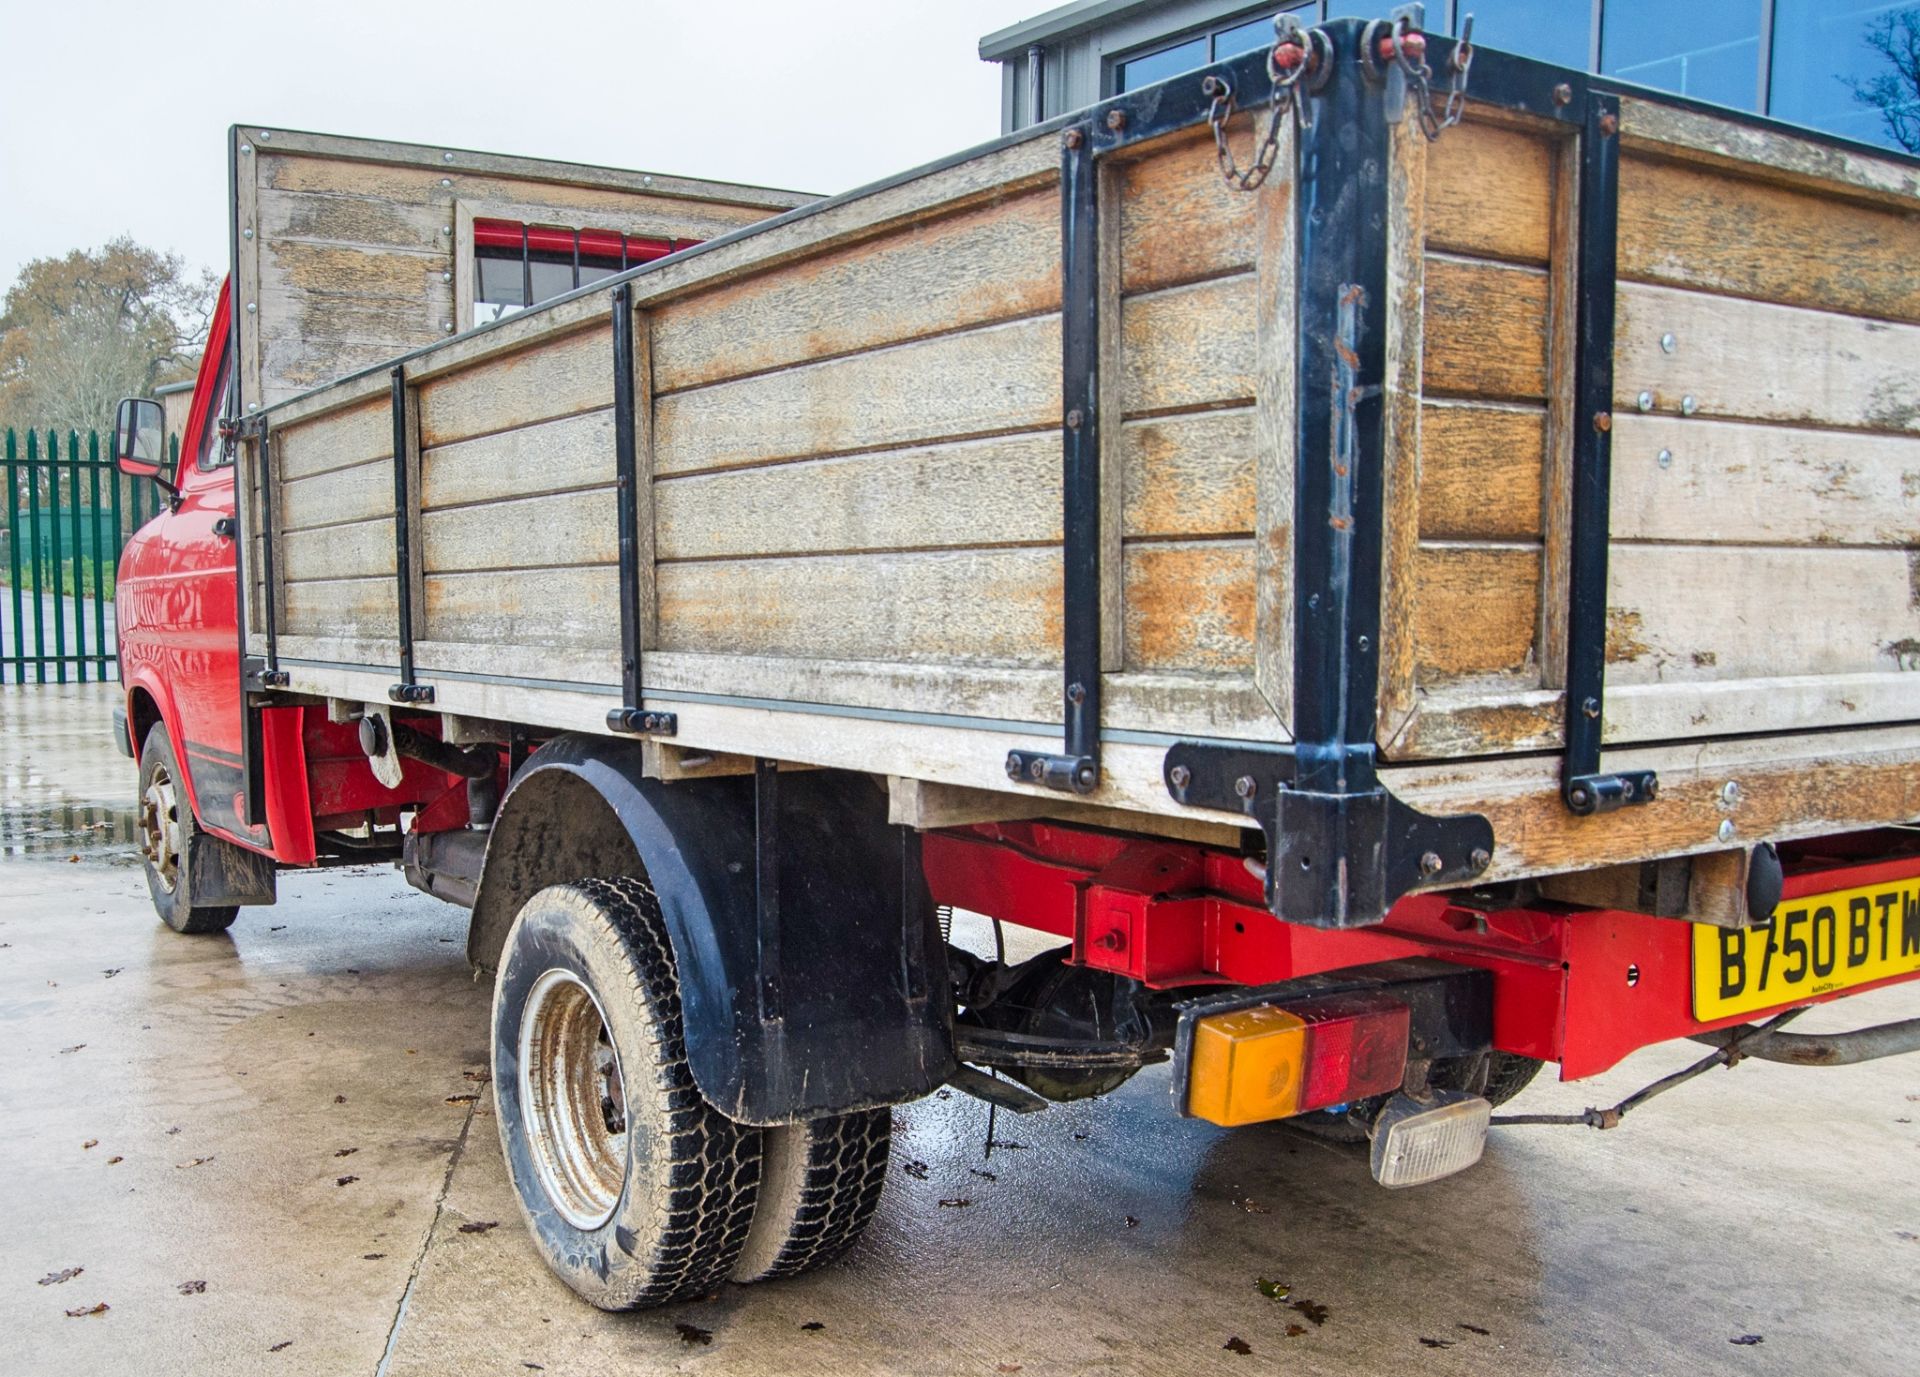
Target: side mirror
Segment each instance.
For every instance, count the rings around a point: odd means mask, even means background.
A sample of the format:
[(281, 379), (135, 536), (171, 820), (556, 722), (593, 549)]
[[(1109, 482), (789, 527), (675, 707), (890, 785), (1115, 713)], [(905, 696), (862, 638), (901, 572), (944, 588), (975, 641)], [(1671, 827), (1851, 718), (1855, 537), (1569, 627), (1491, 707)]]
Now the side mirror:
[(114, 442), (114, 459), (120, 471), (135, 477), (160, 479), (165, 459), (164, 413), (160, 403), (149, 399), (128, 398), (120, 401), (117, 409)]

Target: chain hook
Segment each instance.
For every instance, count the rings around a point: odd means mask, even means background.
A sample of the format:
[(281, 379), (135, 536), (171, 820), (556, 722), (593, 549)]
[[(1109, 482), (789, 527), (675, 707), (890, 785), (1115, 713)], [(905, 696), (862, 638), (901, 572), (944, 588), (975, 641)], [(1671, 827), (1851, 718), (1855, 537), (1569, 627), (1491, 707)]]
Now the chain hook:
[(1282, 119), (1290, 112), (1300, 131), (1311, 127), (1312, 116), (1305, 99), (1296, 90), (1303, 79), (1315, 74), (1324, 75), (1330, 56), (1330, 46), (1320, 29), (1304, 30), (1296, 16), (1284, 13), (1274, 18), (1276, 42), (1267, 54), (1266, 65), (1272, 86), (1266, 134), (1257, 144), (1254, 159), (1242, 170), (1231, 150), (1225, 126), (1237, 110), (1232, 86), (1221, 76), (1204, 77), (1201, 92), (1211, 100), (1207, 119), (1214, 135), (1218, 162), (1225, 182), (1237, 190), (1253, 191), (1264, 183), (1277, 158)]

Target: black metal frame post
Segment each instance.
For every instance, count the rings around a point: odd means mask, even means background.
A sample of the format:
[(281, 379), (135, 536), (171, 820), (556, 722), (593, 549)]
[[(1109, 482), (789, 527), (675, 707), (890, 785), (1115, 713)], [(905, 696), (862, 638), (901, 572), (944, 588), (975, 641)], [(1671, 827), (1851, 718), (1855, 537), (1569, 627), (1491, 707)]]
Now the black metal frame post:
[(1323, 26), (1330, 56), (1300, 98), (1314, 103), (1300, 126), (1294, 192), (1298, 245), (1297, 296), (1281, 314), (1298, 322), (1295, 455), (1293, 744), (1289, 747), (1232, 747), (1184, 741), (1169, 749), (1162, 769), (1170, 792), (1181, 803), (1238, 811), (1257, 821), (1267, 837), (1266, 899), (1286, 920), (1320, 928), (1350, 928), (1380, 922), (1395, 899), (1420, 884), (1467, 883), (1490, 864), (1494, 833), (1481, 816), (1434, 817), (1417, 812), (1386, 791), (1376, 774), (1379, 651), (1384, 543), (1385, 397), (1392, 125), (1408, 95), (1399, 73), (1364, 50), (1381, 27), (1347, 19)]
[(1610, 93), (1587, 93), (1579, 159), (1574, 430), (1569, 519), (1568, 597), (1562, 797), (1571, 812), (1586, 815), (1650, 801), (1658, 794), (1654, 771), (1601, 772), (1606, 651), (1611, 444), (1618, 213), (1619, 97)]
[(639, 536), (636, 503), (638, 475), (633, 318), (631, 284), (622, 282), (611, 292), (614, 424), (618, 512), (619, 594), (623, 689), (622, 706), (607, 712), (608, 728), (624, 734), (673, 734), (678, 726), (676, 713), (643, 710), (641, 623), (639, 603)]
[(413, 647), (411, 556), (411, 532), (408, 463), (409, 450), (408, 395), (405, 367), (397, 364), (391, 371), (395, 545), (396, 555), (396, 615), (400, 682), (388, 688), (388, 698), (395, 703), (433, 703), (434, 688), (416, 683)]
[(1101, 659), (1101, 503), (1099, 385), (1098, 168), (1092, 124), (1070, 126), (1062, 135), (1061, 196), (1062, 213), (1063, 593), (1063, 753), (1057, 754), (1011, 750), (1005, 763), (1009, 777), (1080, 795), (1092, 792), (1100, 781)]

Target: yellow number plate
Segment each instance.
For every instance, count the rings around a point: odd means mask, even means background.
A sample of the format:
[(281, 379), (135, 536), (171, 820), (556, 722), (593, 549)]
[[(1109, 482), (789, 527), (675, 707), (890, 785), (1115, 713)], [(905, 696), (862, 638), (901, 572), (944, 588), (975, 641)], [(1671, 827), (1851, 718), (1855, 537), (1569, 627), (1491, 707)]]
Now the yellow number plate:
[(1781, 902), (1769, 927), (1735, 930), (1695, 924), (1693, 939), (1693, 1014), (1702, 1022), (1795, 1004), (1840, 989), (1920, 971), (1920, 876)]

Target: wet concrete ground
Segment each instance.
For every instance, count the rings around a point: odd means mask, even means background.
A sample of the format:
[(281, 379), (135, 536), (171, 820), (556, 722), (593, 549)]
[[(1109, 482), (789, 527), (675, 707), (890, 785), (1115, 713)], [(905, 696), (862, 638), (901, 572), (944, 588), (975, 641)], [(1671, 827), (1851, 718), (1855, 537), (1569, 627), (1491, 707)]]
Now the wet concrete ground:
[[(1618, 1131), (1500, 1130), (1479, 1166), (1445, 1184), (1393, 1194), (1373, 1186), (1362, 1158), (1274, 1128), (1225, 1132), (1169, 1114), (1164, 1071), (1144, 1073), (1114, 1097), (999, 1125), (1006, 1146), (985, 1157), (986, 1107), (938, 1097), (899, 1110), (889, 1192), (869, 1236), (845, 1263), (801, 1281), (745, 1288), (655, 1314), (613, 1317), (590, 1311), (543, 1270), (519, 1226), (484, 1085), (488, 990), (471, 980), (461, 953), (463, 913), (413, 892), (385, 869), (285, 876), (278, 907), (246, 911), (228, 935), (183, 939), (155, 923), (115, 803), (131, 792), (131, 766), (107, 744), (100, 690), (0, 691), (0, 1022), (0, 1145), (0, 1371), (11, 1373), (1011, 1373), (1831, 1373), (1894, 1377), (1920, 1362), (1920, 1057), (1828, 1072), (1747, 1063), (1656, 1100)], [(1693, 1058), (1686, 1047), (1649, 1050), (1594, 1083), (1535, 1086), (1520, 1103), (1541, 1112), (1609, 1102)], [(1912, 987), (1808, 1015), (1803, 1028), (1920, 1015)], [(1282, 1301), (1261, 1294), (1261, 1278), (1292, 1288)]]

